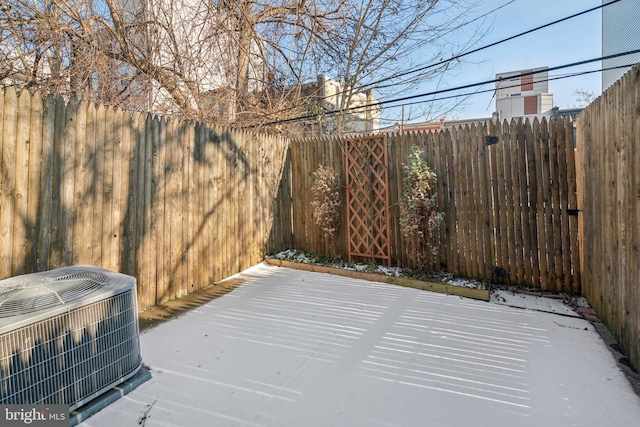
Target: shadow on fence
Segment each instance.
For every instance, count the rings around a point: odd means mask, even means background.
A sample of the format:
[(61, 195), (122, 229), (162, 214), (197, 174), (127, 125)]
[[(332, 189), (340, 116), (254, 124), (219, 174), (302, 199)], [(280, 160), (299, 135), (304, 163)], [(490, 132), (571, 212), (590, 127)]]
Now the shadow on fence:
[[(0, 96), (2, 161), (0, 179), (0, 278), (76, 264), (90, 264), (138, 277), (140, 309), (144, 309), (205, 287), (260, 261), (268, 247), (278, 241), (287, 242), (291, 226), (276, 220), (272, 209), (277, 207), (285, 213), (287, 201), (281, 182), (287, 170), (287, 141), (281, 138), (209, 127), (204, 124), (144, 114), (49, 97), (42, 99), (37, 92), (32, 98), (25, 90), (18, 97), (12, 87)], [(280, 239), (270, 239), (272, 232)]]

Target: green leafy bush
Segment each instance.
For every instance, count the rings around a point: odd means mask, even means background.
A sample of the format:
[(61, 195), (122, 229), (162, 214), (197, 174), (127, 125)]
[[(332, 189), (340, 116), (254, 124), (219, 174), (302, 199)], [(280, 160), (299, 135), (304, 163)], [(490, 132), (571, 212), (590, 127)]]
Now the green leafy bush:
[(400, 202), (400, 223), (401, 231), (404, 236), (409, 247), (409, 256), (416, 262), (418, 269), (425, 269), (433, 258), (438, 252), (435, 243), (435, 238), (438, 227), (443, 220), (444, 213), (436, 211), (436, 190), (437, 176), (428, 166), (422, 157), (423, 151), (413, 146), (409, 159), (409, 165), (404, 165), (403, 193)]

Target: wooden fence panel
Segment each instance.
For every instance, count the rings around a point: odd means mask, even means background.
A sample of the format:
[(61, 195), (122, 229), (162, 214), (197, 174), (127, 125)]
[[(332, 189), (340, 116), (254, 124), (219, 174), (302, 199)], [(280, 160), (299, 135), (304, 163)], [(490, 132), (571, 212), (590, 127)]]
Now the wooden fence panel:
[[(429, 142), (434, 147), (433, 154), (434, 158), (432, 160), (437, 177), (437, 206), (445, 206), (445, 201), (447, 194), (447, 186), (448, 188), (447, 178), (446, 159), (443, 153), (443, 148), (437, 135), (431, 132), (428, 134)], [(443, 221), (443, 225), (439, 227), (437, 239), (438, 254), (437, 261), (434, 266), (435, 270), (447, 269), (448, 262), (448, 252), (444, 250), (447, 246), (445, 244), (445, 227)]]
[[(399, 208), (397, 204), (402, 192), (403, 165), (407, 163), (412, 145), (423, 148), (426, 161), (438, 174), (438, 209), (446, 215), (438, 237), (439, 260), (432, 267), (465, 276), (574, 293), (580, 287), (572, 273), (579, 267), (577, 245), (571, 243), (572, 233), (578, 232), (569, 226), (571, 219), (563, 220), (563, 209), (566, 218), (572, 184), (571, 163), (568, 156), (568, 140), (558, 128), (569, 129), (570, 123), (544, 121), (494, 123), (487, 128), (481, 125), (432, 133), (388, 134), (392, 257), (394, 264), (409, 267), (415, 266), (405, 248), (398, 224)], [(295, 248), (322, 253), (326, 250), (308, 207), (312, 200), (310, 176), (321, 158), (327, 164), (336, 164), (343, 155), (327, 149), (323, 140), (302, 140), (291, 143), (292, 181), (298, 183), (298, 191), (293, 193), (293, 231)], [(487, 133), (498, 138), (497, 143), (487, 146), (485, 139)], [(346, 236), (346, 226), (342, 223), (336, 235)]]
[(0, 189), (1, 193), (0, 206), (0, 276), (5, 277), (12, 275), (12, 247), (14, 212), (15, 207), (16, 151), (17, 97), (15, 90), (11, 87), (5, 92), (3, 113), (2, 156)]
[(521, 118), (518, 122), (516, 138), (516, 144), (517, 178), (515, 184), (517, 197), (519, 201), (518, 205), (520, 215), (516, 219), (518, 226), (522, 247), (518, 255), (522, 257), (522, 264), (523, 268), (522, 273), (521, 283), (528, 284), (532, 283), (532, 267), (530, 258), (531, 248), (531, 244), (529, 230), (529, 207), (527, 195), (529, 188), (526, 172), (526, 143), (524, 139), (524, 124)]
[(175, 231), (175, 214), (174, 207), (176, 203), (175, 196), (176, 198), (175, 190), (176, 182), (175, 159), (177, 148), (177, 142), (175, 138), (175, 120), (172, 118), (163, 118), (163, 125), (161, 125), (161, 144), (164, 150), (164, 163), (160, 172), (159, 180), (163, 183), (163, 197), (160, 199), (163, 204), (163, 213), (161, 217), (163, 221), (162, 228), (164, 236), (162, 240), (162, 246), (159, 247), (162, 253), (162, 265), (161, 265), (163, 280), (163, 284), (160, 288), (161, 291), (158, 296), (158, 302), (163, 303), (172, 299), (175, 294), (174, 289), (174, 272), (176, 267), (174, 254), (172, 248), (176, 240)]
[(41, 226), (40, 221), (40, 195), (42, 191), (43, 180), (42, 175), (43, 165), (42, 152), (43, 146), (42, 141), (44, 104), (40, 93), (36, 91), (31, 102), (31, 119), (29, 132), (29, 144), (28, 189), (27, 198), (28, 202), (27, 209), (27, 222), (28, 226), (25, 252), (26, 256), (25, 263), (25, 271), (39, 271), (37, 262), (39, 249), (38, 240), (38, 234)]
[(10, 269), (10, 261), (7, 257), (7, 250), (8, 238), (6, 226), (4, 222), (5, 215), (3, 212), (6, 208), (6, 204), (9, 200), (5, 175), (11, 172), (7, 170), (4, 159), (6, 146), (10, 144), (4, 132), (5, 126), (5, 111), (12, 111), (12, 108), (5, 110), (5, 104), (7, 96), (4, 92), (0, 92), (0, 140), (2, 143), (0, 146), (0, 273), (1, 277), (5, 277), (11, 274)]
[[(440, 176), (438, 172), (441, 166), (439, 163), (439, 156), (436, 154), (437, 146), (433, 138), (434, 134), (431, 132), (425, 134), (426, 138), (423, 138), (425, 144), (427, 156), (427, 163), (432, 170), (436, 173), (436, 177)], [(431, 259), (431, 264), (430, 268), (434, 270), (442, 268), (441, 267), (440, 257), (441, 255), (439, 251), (438, 254)], [(436, 247), (442, 246), (439, 232), (434, 237), (434, 243)], [(438, 182), (436, 182), (435, 192), (438, 192)], [(436, 198), (436, 202), (440, 196), (437, 193)]]
[(448, 270), (455, 274), (459, 274), (460, 268), (460, 263), (458, 242), (456, 236), (456, 217), (455, 213), (456, 187), (456, 174), (454, 168), (454, 164), (453, 145), (450, 141), (451, 134), (447, 131), (438, 133), (438, 138), (440, 145), (444, 148), (443, 152), (445, 156), (445, 168), (447, 172), (447, 193), (443, 202), (446, 204), (439, 210), (445, 213), (444, 223), (445, 225), (445, 248), (448, 252)]
[(539, 224), (537, 220), (538, 216), (537, 207), (538, 209), (538, 181), (536, 159), (536, 149), (538, 139), (534, 132), (531, 122), (527, 119), (525, 123), (525, 128), (524, 143), (526, 147), (526, 171), (528, 190), (525, 194), (527, 200), (528, 212), (527, 220), (529, 237), (529, 261), (532, 268), (531, 284), (541, 283), (538, 234), (537, 228)]
[[(597, 312), (636, 369), (640, 366), (640, 326), (639, 303), (640, 269), (638, 265), (640, 241), (640, 180), (637, 172), (640, 162), (640, 67), (636, 66), (627, 73), (581, 113), (578, 120), (577, 154), (579, 158), (578, 182), (579, 236), (578, 246), (582, 260), (581, 278), (585, 295)], [(571, 199), (571, 181), (569, 181), (569, 206), (573, 203)]]
[(99, 266), (102, 266), (102, 245), (103, 229), (102, 212), (104, 208), (104, 193), (103, 188), (104, 184), (104, 180), (103, 176), (104, 172), (105, 154), (106, 132), (106, 110), (103, 105), (99, 105), (96, 110), (96, 114), (95, 119), (96, 123), (95, 142), (95, 157), (93, 169), (93, 189), (94, 199), (93, 218), (92, 222), (93, 232), (91, 241), (92, 259), (91, 264)]
[(510, 166), (509, 192), (511, 196), (510, 201), (513, 209), (512, 212), (511, 222), (513, 229), (514, 242), (513, 249), (509, 256), (514, 260), (515, 274), (515, 283), (525, 283), (524, 272), (523, 249), (522, 226), (521, 218), (522, 214), (522, 204), (520, 198), (520, 175), (521, 171), (519, 165), (520, 150), (518, 146), (518, 124), (515, 119), (512, 119), (509, 126), (510, 138), (509, 152), (506, 153)]
[[(552, 230), (553, 252), (555, 256), (554, 264), (555, 268), (555, 291), (561, 291), (563, 282), (563, 257), (561, 219), (560, 189), (559, 185), (551, 185), (552, 222)], [(549, 146), (550, 170), (551, 182), (555, 182), (559, 180), (558, 145), (558, 129), (552, 125), (556, 122), (549, 122), (550, 136)]]
[(513, 173), (510, 159), (513, 152), (510, 142), (510, 124), (505, 121), (502, 126), (502, 134), (499, 143), (502, 166), (502, 174), (497, 185), (504, 189), (504, 193), (500, 200), (501, 204), (498, 208), (500, 212), (504, 212), (503, 215), (505, 229), (505, 233), (501, 236), (504, 240), (506, 250), (505, 255), (505, 264), (506, 274), (510, 283), (518, 283), (516, 256), (517, 247), (516, 242), (515, 214), (513, 180)]
[(75, 151), (73, 157), (73, 168), (74, 172), (73, 187), (72, 245), (71, 250), (73, 264), (86, 264), (82, 257), (84, 253), (83, 247), (84, 225), (86, 222), (84, 215), (86, 210), (85, 200), (86, 196), (85, 191), (85, 182), (87, 173), (86, 154), (86, 123), (87, 109), (86, 102), (82, 101), (78, 104), (76, 111), (75, 126)]
[[(331, 250), (313, 219), (311, 204), (312, 175), (320, 163), (338, 171), (344, 192), (344, 140), (340, 138), (295, 141), (209, 127), (195, 123), (116, 110), (83, 102), (66, 104), (62, 99), (20, 98), (10, 88), (2, 94), (1, 110), (0, 237), (0, 277), (81, 262), (123, 271), (138, 278), (141, 309), (184, 295), (258, 262), (263, 254), (291, 247), (325, 253)], [(438, 173), (438, 207), (446, 216), (437, 239), (440, 256), (431, 267), (489, 280), (499, 277), (502, 268), (513, 283), (540, 286), (546, 274), (556, 290), (580, 287), (565, 276), (577, 268), (571, 227), (565, 230), (562, 211), (573, 206), (568, 128), (564, 140), (556, 141), (556, 125), (551, 123), (551, 138), (545, 137), (546, 122), (542, 121), (541, 135), (521, 124), (491, 124), (489, 133), (499, 137), (499, 143), (488, 147), (484, 141), (487, 131), (482, 125), (435, 133), (394, 134), (388, 136), (392, 257), (395, 263), (412, 266), (397, 224), (403, 173), (412, 145), (423, 147), (427, 163)], [(336, 235), (335, 252), (346, 255), (346, 214)], [(559, 253), (559, 263), (536, 261), (538, 251), (545, 261), (556, 260), (554, 253)], [(552, 186), (562, 179), (567, 181), (559, 192)], [(627, 162), (611, 173), (629, 169)], [(16, 221), (15, 211), (28, 220)], [(618, 189), (616, 195), (627, 194)]]
[(126, 208), (122, 231), (123, 235), (120, 255), (121, 271), (135, 271), (134, 257), (130, 255), (137, 252), (135, 235), (137, 202), (139, 201), (136, 189), (137, 179), (137, 167), (139, 160), (139, 154), (137, 148), (137, 113), (126, 113), (125, 120), (123, 127), (123, 167), (122, 171), (123, 193), (123, 202)]
[(473, 197), (472, 190), (471, 161), (469, 139), (469, 129), (466, 125), (465, 128), (459, 128), (457, 132), (457, 146), (458, 152), (456, 169), (459, 174), (461, 187), (460, 194), (460, 198), (456, 200), (456, 218), (460, 218), (460, 224), (462, 228), (461, 239), (461, 255), (464, 260), (464, 270), (460, 273), (467, 277), (477, 277), (474, 273), (476, 249), (474, 236), (475, 230), (472, 218), (472, 207)]
[[(397, 163), (401, 161), (397, 154), (396, 133), (391, 133), (387, 135), (387, 144), (389, 159), (389, 199), (390, 203), (389, 210), (389, 215), (398, 219), (400, 210), (399, 209), (398, 201), (401, 196), (401, 189), (398, 185), (399, 180), (396, 174), (403, 173), (403, 169), (399, 168)], [(390, 231), (392, 258), (397, 256), (395, 248), (400, 244), (398, 239), (399, 235), (399, 221), (392, 221), (390, 224)]]
[(214, 170), (211, 153), (214, 153), (214, 144), (212, 144), (212, 133), (214, 132), (202, 123), (202, 140), (201, 157), (198, 162), (203, 172), (203, 184), (201, 188), (201, 197), (203, 202), (202, 215), (202, 221), (204, 224), (205, 233), (204, 244), (205, 244), (202, 261), (205, 281), (201, 286), (206, 286), (214, 284), (218, 277), (220, 266), (215, 265), (214, 261), (216, 249), (215, 243), (217, 228), (217, 208), (216, 204), (219, 199), (217, 193), (216, 177), (219, 172)]
[(292, 182), (296, 183), (295, 187), (292, 191), (292, 195), (296, 196), (292, 198), (293, 222), (293, 248), (298, 248), (302, 250), (306, 250), (306, 238), (305, 240), (306, 228), (304, 222), (304, 215), (297, 214), (297, 212), (304, 211), (303, 206), (304, 201), (310, 199), (298, 196), (302, 189), (298, 180), (302, 175), (305, 166), (302, 154), (304, 150), (305, 141), (303, 140), (290, 145), (290, 151), (292, 174)]
[(205, 278), (204, 269), (200, 264), (204, 259), (204, 249), (208, 234), (206, 227), (206, 221), (204, 215), (204, 202), (201, 189), (205, 186), (203, 175), (204, 169), (201, 164), (203, 143), (202, 134), (202, 127), (200, 123), (195, 123), (190, 130), (191, 134), (189, 141), (190, 146), (189, 185), (189, 193), (188, 200), (189, 206), (188, 233), (190, 265), (188, 271), (190, 275), (190, 279), (188, 283), (188, 293), (200, 289), (209, 284), (208, 278)]
[(482, 218), (481, 195), (478, 185), (478, 160), (473, 142), (475, 125), (465, 125), (465, 138), (463, 142), (465, 150), (465, 166), (467, 177), (467, 212), (469, 232), (469, 252), (468, 256), (471, 263), (470, 277), (480, 277), (482, 251), (480, 247), (482, 244), (479, 240), (481, 229), (480, 223)]
[(181, 239), (177, 256), (177, 263), (178, 269), (175, 298), (179, 298), (187, 294), (187, 290), (189, 283), (189, 251), (190, 241), (188, 238), (188, 232), (189, 202), (188, 204), (189, 191), (188, 186), (190, 169), (189, 148), (189, 131), (193, 124), (185, 121), (181, 121), (179, 131), (179, 151), (180, 155), (179, 164), (180, 165), (178, 182), (179, 188), (178, 195), (178, 201), (181, 205), (177, 208), (178, 216), (178, 223), (179, 235)]
[[(53, 195), (53, 168), (54, 146), (55, 101), (52, 96), (48, 95), (44, 101), (43, 111), (42, 152), (42, 187), (38, 201), (39, 206), (40, 228), (38, 234), (38, 245), (39, 249), (37, 261), (36, 260), (37, 268), (33, 271), (41, 271), (49, 268), (50, 255), (51, 221), (51, 203)], [(0, 277), (7, 277), (3, 275)]]
[[(139, 306), (142, 310), (201, 288), (260, 261), (268, 247), (273, 252), (291, 246), (291, 188), (288, 141), (281, 138), (215, 129), (205, 125), (118, 110), (82, 101), (65, 103), (62, 98), (31, 96), (25, 91), (18, 95), (12, 87), (0, 93), (0, 278), (75, 264), (91, 264), (133, 275), (138, 279)], [(282, 224), (274, 213), (276, 209), (285, 220)], [(323, 157), (333, 157), (328, 148)]]
[(489, 151), (489, 147), (486, 143), (487, 130), (486, 125), (477, 124), (475, 135), (475, 148), (478, 170), (478, 185), (477, 189), (480, 202), (479, 208), (481, 213), (481, 217), (479, 217), (478, 226), (480, 231), (479, 238), (479, 245), (481, 245), (482, 251), (480, 276), (486, 278), (492, 277), (495, 264), (495, 249), (493, 231), (495, 226), (493, 221), (492, 190), (490, 171)]
[(29, 163), (28, 159), (31, 110), (31, 99), (29, 93), (23, 89), (18, 99), (18, 107), (15, 148), (15, 172), (14, 193), (12, 196), (14, 199), (14, 212), (12, 236), (12, 263), (11, 268), (12, 274), (24, 274), (25, 270), (26, 229), (25, 225), (27, 217), (28, 191), (28, 177)]
[(536, 183), (536, 189), (535, 194), (532, 190), (532, 200), (534, 200), (534, 207), (536, 226), (536, 239), (538, 251), (537, 256), (540, 286), (542, 290), (549, 290), (549, 278), (547, 256), (547, 243), (545, 231), (545, 219), (544, 208), (545, 210), (544, 190), (543, 159), (542, 148), (543, 144), (542, 135), (542, 129), (540, 123), (536, 117), (533, 124), (532, 146), (533, 150), (534, 167), (530, 167), (531, 180)]
[[(559, 165), (558, 170), (558, 185), (560, 196), (561, 245), (563, 258), (562, 271), (570, 271), (571, 265), (569, 227), (568, 208), (569, 210), (568, 179), (567, 175), (568, 171), (566, 151), (567, 142), (566, 127), (555, 122), (558, 138), (558, 161)], [(572, 276), (564, 274), (564, 277), (562, 289), (572, 289)], [(572, 157), (571, 161), (575, 161)]]
[(462, 197), (465, 184), (464, 175), (464, 169), (461, 165), (461, 158), (458, 133), (455, 129), (449, 131), (449, 137), (445, 140), (450, 141), (451, 151), (450, 163), (451, 175), (454, 181), (452, 202), (450, 208), (450, 213), (453, 226), (451, 230), (450, 238), (454, 246), (453, 250), (453, 254), (456, 259), (454, 274), (467, 275), (467, 267), (465, 255), (465, 241), (464, 237), (466, 230)]
[[(626, 128), (630, 139), (628, 152), (630, 156), (629, 169), (634, 172), (629, 175), (632, 177), (627, 194), (629, 204), (630, 234), (628, 249), (630, 253), (629, 259), (638, 259), (640, 242), (640, 198), (638, 194), (640, 187), (640, 177), (638, 173), (640, 166), (640, 128), (638, 108), (640, 101), (640, 74), (636, 67), (627, 84), (626, 93), (628, 97), (625, 103), (628, 113), (625, 117), (630, 118)], [(629, 290), (630, 312), (629, 319), (640, 319), (640, 273), (639, 269), (630, 268), (628, 279), (624, 284)], [(636, 343), (640, 342), (640, 320), (638, 320), (638, 324), (634, 325), (632, 320), (627, 326), (627, 340), (629, 344), (627, 352), (637, 371), (640, 367), (640, 346)], [(577, 247), (582, 248), (580, 240)]]
[(114, 109), (114, 126), (113, 130), (114, 138), (114, 142), (113, 147), (114, 151), (113, 159), (112, 180), (113, 184), (112, 193), (113, 206), (112, 219), (112, 234), (110, 237), (111, 257), (108, 262), (113, 270), (121, 271), (120, 260), (121, 262), (122, 222), (123, 211), (122, 194), (122, 189), (123, 183), (122, 179), (123, 149), (123, 130), (124, 112), (119, 109)]
[(539, 229), (540, 241), (540, 247), (545, 249), (541, 253), (541, 257), (544, 256), (547, 267), (546, 272), (547, 280), (547, 284), (544, 290), (550, 290), (555, 288), (555, 272), (553, 250), (552, 229), (551, 190), (549, 182), (551, 182), (549, 162), (549, 133), (547, 120), (544, 117), (540, 123), (540, 130), (539, 145), (538, 149), (541, 161), (537, 169), (541, 185), (539, 207), (540, 221), (542, 224)]
[(217, 130), (212, 130), (210, 137), (213, 144), (211, 144), (207, 154), (212, 156), (211, 158), (213, 163), (211, 168), (213, 172), (212, 183), (215, 189), (211, 195), (215, 197), (216, 203), (212, 209), (215, 209), (213, 217), (215, 222), (214, 233), (212, 244), (215, 249), (212, 261), (216, 271), (216, 281), (225, 277), (226, 260), (225, 245), (225, 229), (226, 225), (223, 213), (226, 206), (229, 187), (223, 187), (222, 184), (226, 179), (224, 167), (223, 156), (222, 143)]
[(100, 265), (111, 265), (113, 254), (112, 240), (115, 233), (113, 220), (114, 202), (113, 198), (114, 188), (114, 176), (113, 172), (114, 158), (116, 154), (115, 115), (114, 108), (108, 107), (105, 112), (105, 125), (102, 178), (103, 192), (101, 210), (101, 219), (103, 226), (103, 232), (101, 238), (101, 252)]
[[(236, 191), (235, 186), (235, 182), (231, 179), (233, 175), (232, 173), (233, 161), (234, 156), (231, 148), (223, 146), (221, 152), (225, 155), (220, 160), (223, 175), (222, 182), (226, 182), (225, 193), (223, 197), (224, 203), (222, 213), (222, 219), (223, 229), (221, 230), (224, 237), (224, 247), (230, 247), (234, 244), (228, 239), (233, 238), (233, 219), (231, 215), (233, 213), (231, 209), (233, 194)], [(233, 258), (233, 252), (230, 250), (222, 254), (221, 262), (224, 267), (222, 273), (223, 277), (227, 276), (231, 270), (231, 266), (234, 262)]]
[(570, 257), (570, 264), (572, 267), (572, 291), (578, 295), (581, 291), (581, 277), (580, 268), (575, 268), (575, 266), (580, 265), (580, 248), (578, 244), (578, 220), (579, 210), (577, 200), (577, 191), (576, 152), (575, 148), (574, 129), (574, 124), (569, 121), (565, 121), (566, 142), (565, 146), (566, 152), (567, 176), (568, 206), (569, 220), (569, 235), (571, 252)]
[[(506, 232), (500, 210), (497, 208), (500, 202), (504, 190), (499, 187), (499, 177), (502, 172), (501, 166), (498, 155), (498, 148), (494, 143), (488, 144), (489, 158), (489, 182), (491, 187), (489, 196), (492, 222), (491, 237), (495, 250), (493, 254), (491, 268), (491, 278), (498, 283), (502, 283), (506, 281), (503, 272), (506, 257), (505, 252), (506, 241), (503, 246), (503, 236)], [(488, 137), (495, 137), (500, 134), (500, 122), (494, 123), (489, 124)]]
[[(169, 195), (166, 199), (169, 212), (169, 222), (166, 230), (170, 241), (165, 240), (166, 253), (170, 259), (168, 273), (169, 277), (168, 284), (168, 293), (167, 298), (170, 300), (180, 297), (180, 293), (182, 265), (181, 266), (182, 238), (182, 219), (181, 210), (183, 205), (182, 194), (182, 173), (183, 163), (181, 133), (181, 123), (176, 119), (170, 119), (168, 126), (168, 132), (167, 143), (171, 149), (167, 167), (169, 174), (169, 180), (168, 189)], [(232, 229), (229, 233), (233, 234), (236, 230)]]
[[(79, 258), (78, 263), (91, 264), (93, 261), (93, 235), (95, 231), (93, 222), (96, 196), (94, 183), (96, 154), (96, 109), (93, 103), (83, 104), (84, 118), (84, 127), (80, 123), (78, 130), (80, 137), (77, 147), (81, 152), (82, 183), (79, 183), (78, 187), (82, 204), (82, 224), (78, 226), (77, 230), (74, 229), (74, 236), (79, 239), (79, 254), (74, 254), (74, 263), (76, 262), (75, 258)], [(43, 169), (43, 176), (48, 175)], [(83, 233), (76, 237), (76, 233)]]

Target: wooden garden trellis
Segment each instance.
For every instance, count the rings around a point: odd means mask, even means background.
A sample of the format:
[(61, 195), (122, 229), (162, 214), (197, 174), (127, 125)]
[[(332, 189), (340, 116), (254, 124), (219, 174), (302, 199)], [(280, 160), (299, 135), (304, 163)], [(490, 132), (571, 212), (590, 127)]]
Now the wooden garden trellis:
[(387, 265), (391, 265), (390, 231), (389, 218), (388, 161), (388, 155), (385, 135), (353, 138), (347, 139), (345, 145), (346, 163), (348, 242), (348, 254), (350, 262), (354, 256), (367, 258), (374, 262), (377, 260), (386, 261)]

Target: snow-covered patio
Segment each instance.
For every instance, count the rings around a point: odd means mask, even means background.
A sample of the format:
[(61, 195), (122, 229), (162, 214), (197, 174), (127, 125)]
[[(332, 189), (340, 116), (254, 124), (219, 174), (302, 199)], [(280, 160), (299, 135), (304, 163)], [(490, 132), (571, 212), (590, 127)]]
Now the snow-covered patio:
[(86, 427), (137, 426), (437, 426), (640, 426), (640, 401), (592, 324), (582, 319), (330, 275), (259, 265), (239, 274), (247, 281), (234, 291), (180, 317), (149, 330), (141, 335), (143, 363), (151, 368), (152, 379), (81, 424)]

